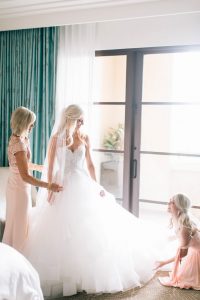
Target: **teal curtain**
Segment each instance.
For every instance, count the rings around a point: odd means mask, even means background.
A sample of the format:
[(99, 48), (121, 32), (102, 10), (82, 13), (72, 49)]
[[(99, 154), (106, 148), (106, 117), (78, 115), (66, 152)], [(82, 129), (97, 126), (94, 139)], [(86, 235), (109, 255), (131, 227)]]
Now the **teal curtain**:
[(31, 139), (32, 161), (39, 164), (43, 162), (45, 156), (48, 139), (54, 122), (55, 112), (56, 75), (56, 73), (59, 27), (52, 27), (50, 28), (45, 28), (21, 30), (14, 31), (0, 32), (0, 166), (8, 166), (7, 155), (7, 147), (9, 138), (11, 133), (10, 126), (10, 119), (12, 111), (20, 106), (24, 106), (35, 112), (37, 118), (36, 125), (31, 134)]

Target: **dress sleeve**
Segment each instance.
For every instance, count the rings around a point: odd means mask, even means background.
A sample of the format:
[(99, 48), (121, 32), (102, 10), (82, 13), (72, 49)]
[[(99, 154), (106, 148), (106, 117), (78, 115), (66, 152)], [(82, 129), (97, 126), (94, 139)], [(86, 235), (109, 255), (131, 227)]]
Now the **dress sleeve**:
[(21, 141), (20, 141), (16, 143), (15, 143), (12, 148), (12, 151), (13, 155), (17, 153), (18, 152), (24, 151), (25, 153), (27, 150), (27, 148), (25, 144)]

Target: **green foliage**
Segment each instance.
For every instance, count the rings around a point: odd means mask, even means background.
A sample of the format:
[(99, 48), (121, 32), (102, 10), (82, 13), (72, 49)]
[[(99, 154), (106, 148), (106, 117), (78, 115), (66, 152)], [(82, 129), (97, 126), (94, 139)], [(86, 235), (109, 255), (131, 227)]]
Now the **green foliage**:
[(122, 124), (118, 124), (118, 127), (116, 128), (112, 128), (114, 127), (109, 128), (108, 132), (105, 136), (103, 141), (103, 145), (106, 149), (111, 150), (121, 150), (123, 147), (123, 141), (124, 129)]

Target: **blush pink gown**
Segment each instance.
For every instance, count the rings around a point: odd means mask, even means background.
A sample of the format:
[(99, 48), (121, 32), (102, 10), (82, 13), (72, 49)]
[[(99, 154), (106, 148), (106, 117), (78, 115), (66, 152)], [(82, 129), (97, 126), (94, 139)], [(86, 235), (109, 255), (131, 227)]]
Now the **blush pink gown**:
[(184, 248), (188, 248), (188, 252), (186, 256), (180, 261), (180, 248), (178, 249), (175, 260), (173, 269), (170, 275), (170, 277), (163, 277), (159, 278), (159, 279), (161, 283), (162, 284), (166, 286), (171, 286), (188, 289), (191, 288), (196, 290), (200, 290), (200, 232), (198, 230), (191, 239), (189, 245)]
[(28, 216), (29, 210), (31, 206), (31, 185), (23, 181), (20, 175), (16, 162), (15, 153), (22, 151), (26, 152), (28, 161), (30, 160), (31, 153), (28, 139), (22, 139), (21, 137), (11, 136), (8, 147), (9, 172), (9, 176), (7, 184), (6, 193), (6, 224), (4, 233), (3, 238), (3, 242), (13, 247), (21, 252), (23, 248), (27, 236), (28, 226)]

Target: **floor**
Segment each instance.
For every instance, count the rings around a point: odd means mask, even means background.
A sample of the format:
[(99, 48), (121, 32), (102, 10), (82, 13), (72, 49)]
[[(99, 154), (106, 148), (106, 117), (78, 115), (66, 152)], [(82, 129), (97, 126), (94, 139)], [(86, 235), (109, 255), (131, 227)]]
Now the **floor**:
[(182, 290), (178, 288), (168, 287), (161, 286), (156, 277), (166, 275), (158, 273), (150, 282), (140, 289), (136, 289), (121, 293), (112, 294), (94, 295), (87, 295), (83, 293), (78, 294), (70, 297), (54, 298), (54, 300), (93, 300), (91, 299), (98, 300), (114, 300), (118, 299), (125, 300), (177, 300), (200, 300), (200, 291), (188, 290)]

